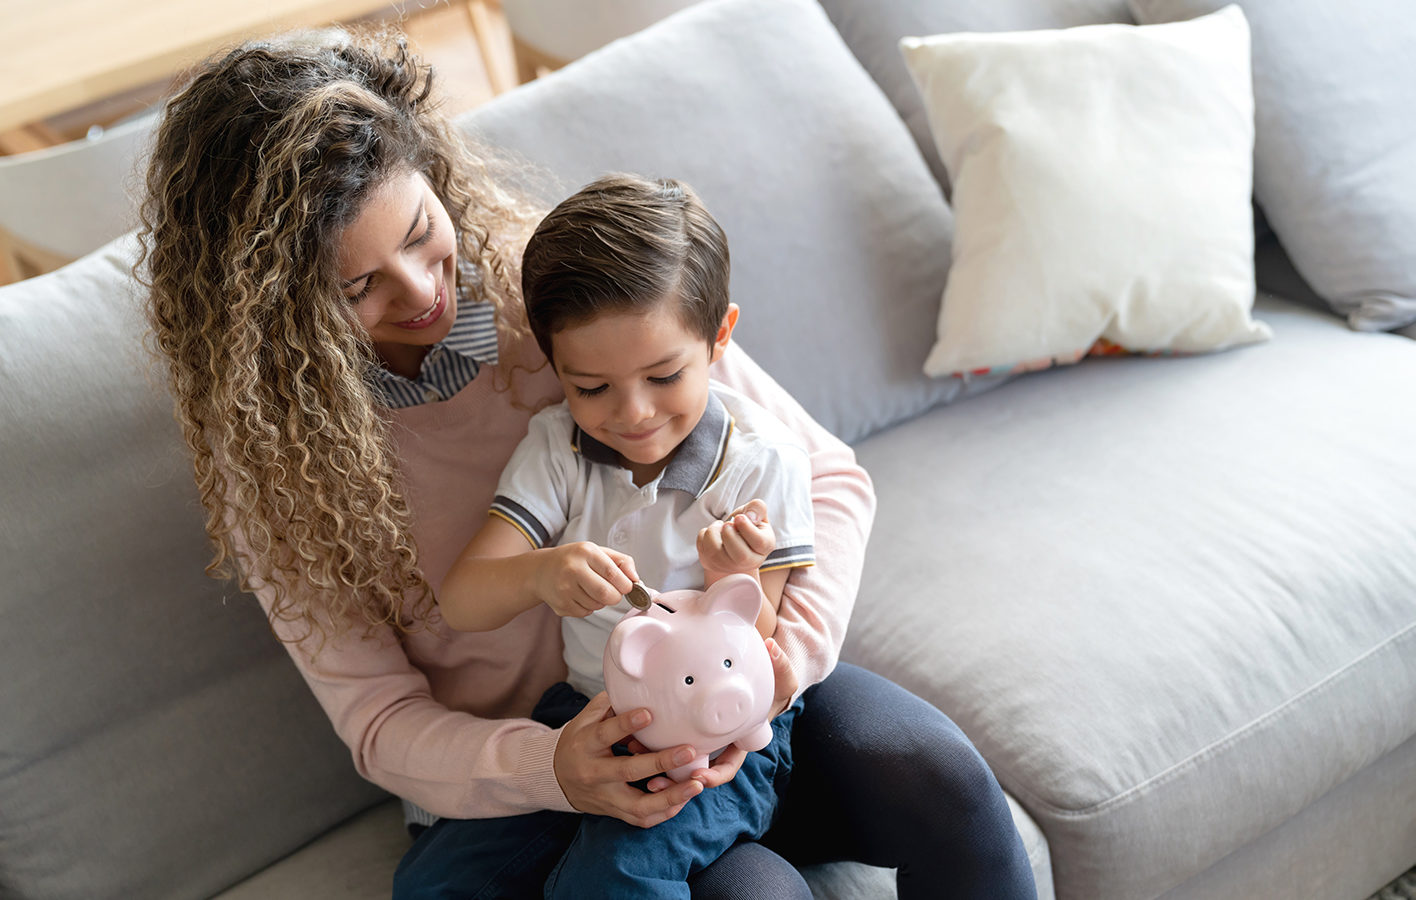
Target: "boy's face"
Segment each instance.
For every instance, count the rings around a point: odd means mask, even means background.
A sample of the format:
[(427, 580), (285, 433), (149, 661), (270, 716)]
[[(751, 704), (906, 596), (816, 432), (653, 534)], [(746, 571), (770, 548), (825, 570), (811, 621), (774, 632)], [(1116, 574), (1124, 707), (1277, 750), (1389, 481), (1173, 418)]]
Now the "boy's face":
[(551, 339), (556, 372), (564, 390), (572, 417), (581, 429), (619, 454), (621, 463), (633, 473), (635, 482), (642, 485), (659, 474), (702, 417), (708, 398), (709, 365), (719, 359), (726, 348), (739, 311), (731, 304), (712, 346), (681, 324), (677, 298), (670, 298), (645, 311), (605, 314), (555, 333)]

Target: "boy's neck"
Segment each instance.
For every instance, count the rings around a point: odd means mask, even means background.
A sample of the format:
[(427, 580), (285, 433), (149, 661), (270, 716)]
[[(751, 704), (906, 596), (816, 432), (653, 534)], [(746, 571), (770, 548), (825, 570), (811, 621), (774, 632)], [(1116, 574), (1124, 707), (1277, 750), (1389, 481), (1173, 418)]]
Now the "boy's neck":
[(631, 473), (633, 484), (637, 487), (642, 487), (657, 478), (672, 461), (682, 444), (680, 443), (666, 456), (656, 462), (645, 464), (639, 464), (627, 459), (621, 454), (619, 458), (620, 465)]

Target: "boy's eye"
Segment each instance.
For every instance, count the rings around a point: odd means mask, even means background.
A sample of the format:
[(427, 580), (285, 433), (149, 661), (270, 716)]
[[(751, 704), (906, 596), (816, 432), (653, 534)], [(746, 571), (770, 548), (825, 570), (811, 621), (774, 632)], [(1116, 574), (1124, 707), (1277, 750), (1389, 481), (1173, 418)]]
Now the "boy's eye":
[(660, 385), (670, 385), (680, 380), (683, 374), (683, 370), (681, 369), (671, 375), (658, 377), (650, 377), (649, 382)]
[(576, 385), (576, 390), (579, 395), (583, 397), (592, 397), (601, 394), (607, 389), (608, 385), (602, 384), (593, 388), (587, 388)]

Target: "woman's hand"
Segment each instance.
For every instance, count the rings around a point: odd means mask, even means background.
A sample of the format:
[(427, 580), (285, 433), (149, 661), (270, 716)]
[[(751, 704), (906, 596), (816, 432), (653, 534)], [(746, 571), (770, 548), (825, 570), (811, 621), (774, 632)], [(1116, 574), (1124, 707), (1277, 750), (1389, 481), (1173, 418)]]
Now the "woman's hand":
[(560, 616), (583, 617), (603, 608), (618, 604), (638, 578), (632, 558), (625, 554), (590, 542), (576, 542), (543, 550), (544, 557), (538, 561), (533, 587), (537, 597)]
[(772, 637), (764, 638), (772, 664), (775, 687), (773, 704), (770, 715), (774, 718), (784, 712), (791, 704), (799, 686), (799, 681), (786, 654)]
[(696, 544), (700, 562), (710, 582), (717, 576), (735, 573), (756, 573), (775, 548), (775, 534), (767, 520), (767, 507), (761, 499), (753, 499), (729, 515), (726, 520), (715, 522), (699, 531)]
[(697, 753), (687, 745), (629, 756), (614, 756), (611, 745), (624, 741), (631, 733), (648, 725), (652, 717), (648, 710), (638, 709), (615, 715), (611, 710), (607, 693), (601, 692), (574, 718), (564, 726), (554, 752), (553, 767), (561, 789), (572, 806), (581, 812), (612, 816), (634, 826), (649, 827), (671, 818), (704, 789), (705, 783), (694, 779), (676, 784), (661, 776), (648, 794), (629, 783), (645, 779), (691, 761)]

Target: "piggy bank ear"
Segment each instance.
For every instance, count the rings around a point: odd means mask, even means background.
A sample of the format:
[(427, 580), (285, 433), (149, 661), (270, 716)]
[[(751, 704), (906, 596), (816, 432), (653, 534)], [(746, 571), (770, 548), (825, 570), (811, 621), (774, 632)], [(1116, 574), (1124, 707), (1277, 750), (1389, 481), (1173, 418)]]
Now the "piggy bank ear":
[(751, 624), (755, 624), (761, 605), (762, 593), (758, 582), (747, 574), (733, 574), (720, 579), (706, 593), (703, 601), (707, 612), (712, 613), (724, 612), (733, 614)]
[(670, 634), (669, 626), (659, 620), (645, 616), (628, 616), (619, 622), (611, 634), (607, 648), (607, 655), (616, 662), (625, 673), (634, 678), (642, 678), (645, 672), (646, 662), (649, 650)]

